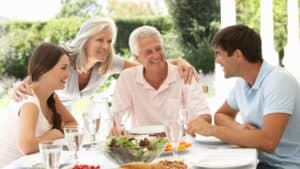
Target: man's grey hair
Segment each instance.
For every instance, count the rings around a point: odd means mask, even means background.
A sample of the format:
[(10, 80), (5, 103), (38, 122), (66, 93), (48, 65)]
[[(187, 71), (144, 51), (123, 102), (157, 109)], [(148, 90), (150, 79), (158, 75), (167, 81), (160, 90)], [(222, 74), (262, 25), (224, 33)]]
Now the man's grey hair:
[(108, 55), (106, 60), (102, 63), (98, 65), (98, 71), (102, 74), (103, 74), (107, 73), (112, 66), (113, 49), (113, 45), (115, 41), (117, 32), (117, 29), (114, 21), (110, 18), (92, 17), (81, 25), (80, 29), (76, 35), (76, 36), (70, 43), (66, 43), (65, 42), (64, 47), (70, 57), (73, 65), (79, 72), (81, 72), (85, 71), (85, 67), (87, 60), (87, 59), (85, 51), (85, 45), (90, 38), (101, 32), (106, 28), (110, 28), (112, 31), (112, 37), (111, 50)]
[(137, 56), (139, 52), (140, 48), (139, 50), (138, 44), (139, 40), (148, 37), (153, 37), (153, 36), (158, 38), (162, 44), (163, 42), (160, 32), (155, 28), (156, 27), (146, 25), (137, 28), (130, 34), (129, 39), (129, 44), (130, 50), (132, 54), (132, 55)]

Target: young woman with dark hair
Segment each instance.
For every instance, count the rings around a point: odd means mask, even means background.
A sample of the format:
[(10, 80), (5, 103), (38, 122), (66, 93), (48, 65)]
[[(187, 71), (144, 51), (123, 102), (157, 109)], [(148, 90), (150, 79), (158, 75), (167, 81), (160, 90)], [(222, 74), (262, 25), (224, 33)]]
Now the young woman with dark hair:
[(0, 142), (1, 146), (0, 167), (7, 164), (11, 161), (16, 159), (25, 154), (29, 154), (38, 151), (38, 143), (44, 141), (59, 139), (64, 137), (62, 128), (66, 125), (76, 125), (77, 123), (75, 119), (62, 103), (56, 95), (54, 90), (63, 89), (65, 84), (70, 75), (70, 61), (63, 48), (49, 43), (43, 43), (34, 52), (29, 61), (28, 68), (28, 72), (32, 79), (32, 83), (28, 86), (32, 93), (32, 95), (27, 95), (27, 98), (20, 102), (13, 103), (14, 111), (8, 113), (5, 117), (6, 119), (1, 123), (0, 132), (6, 136), (1, 137)]

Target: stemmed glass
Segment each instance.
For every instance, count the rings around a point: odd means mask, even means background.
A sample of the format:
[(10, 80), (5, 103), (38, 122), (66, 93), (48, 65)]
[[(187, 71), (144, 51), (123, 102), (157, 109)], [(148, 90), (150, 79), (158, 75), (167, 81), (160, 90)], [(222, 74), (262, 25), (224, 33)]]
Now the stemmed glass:
[(69, 150), (72, 151), (73, 158), (77, 165), (78, 161), (78, 151), (79, 151), (81, 146), (83, 142), (84, 132), (83, 128), (79, 126), (68, 126), (64, 127), (65, 140), (66, 140), (68, 147)]
[(178, 154), (177, 149), (180, 141), (182, 137), (182, 133), (183, 129), (182, 124), (179, 120), (167, 120), (166, 122), (165, 120), (164, 126), (167, 138), (171, 142), (172, 146), (173, 157), (175, 160), (178, 159)]
[(91, 146), (94, 147), (96, 146), (96, 142), (97, 142), (96, 138), (96, 134), (97, 134), (100, 128), (101, 116), (101, 112), (108, 111), (108, 104), (107, 100), (103, 98), (99, 99), (99, 98), (93, 100), (88, 108), (87, 112), (83, 114), (84, 125), (91, 137)]
[(179, 110), (179, 119), (183, 126), (183, 133), (184, 137), (186, 135), (185, 131), (187, 130), (187, 126), (190, 120), (191, 120), (190, 116), (192, 115), (190, 114), (192, 110), (190, 106), (182, 106)]
[(164, 123), (165, 132), (168, 139), (172, 145), (173, 158), (176, 159), (178, 158), (178, 146), (180, 141), (181, 141), (183, 134), (183, 125), (181, 117), (179, 113), (180, 108), (182, 104), (181, 103), (179, 99), (170, 99), (170, 97), (167, 101), (167, 109), (168, 121), (167, 119)]

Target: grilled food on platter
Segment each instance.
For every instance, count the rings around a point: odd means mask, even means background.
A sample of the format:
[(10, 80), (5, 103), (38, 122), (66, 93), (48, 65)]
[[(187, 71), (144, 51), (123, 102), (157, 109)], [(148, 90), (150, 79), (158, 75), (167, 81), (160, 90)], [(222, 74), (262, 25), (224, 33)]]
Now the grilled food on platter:
[(151, 163), (137, 162), (125, 164), (120, 167), (120, 169), (187, 169), (187, 165), (185, 164), (181, 161), (172, 161), (165, 160), (155, 163)]

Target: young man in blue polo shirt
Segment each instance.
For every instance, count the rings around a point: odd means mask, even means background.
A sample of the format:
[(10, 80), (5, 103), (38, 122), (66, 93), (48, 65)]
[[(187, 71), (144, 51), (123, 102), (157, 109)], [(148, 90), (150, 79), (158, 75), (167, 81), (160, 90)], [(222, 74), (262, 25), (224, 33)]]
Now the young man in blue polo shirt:
[[(261, 38), (254, 30), (244, 25), (233, 25), (225, 28), (216, 33), (212, 41), (212, 45), (216, 54), (216, 63), (220, 64), (223, 68), (225, 78), (235, 77), (239, 77), (235, 85), (224, 104), (218, 109), (215, 115), (215, 126), (212, 125), (198, 118), (193, 120), (189, 125), (188, 132), (193, 135), (197, 133), (208, 136), (214, 136), (219, 138), (228, 143), (234, 144), (246, 147), (256, 148), (259, 153), (258, 157), (260, 161), (257, 167), (258, 169), (269, 168), (277, 168), (300, 169), (300, 163), (300, 88), (296, 79), (283, 68), (272, 66), (262, 59), (261, 44)], [(242, 124), (234, 120), (239, 112), (244, 123)]]

